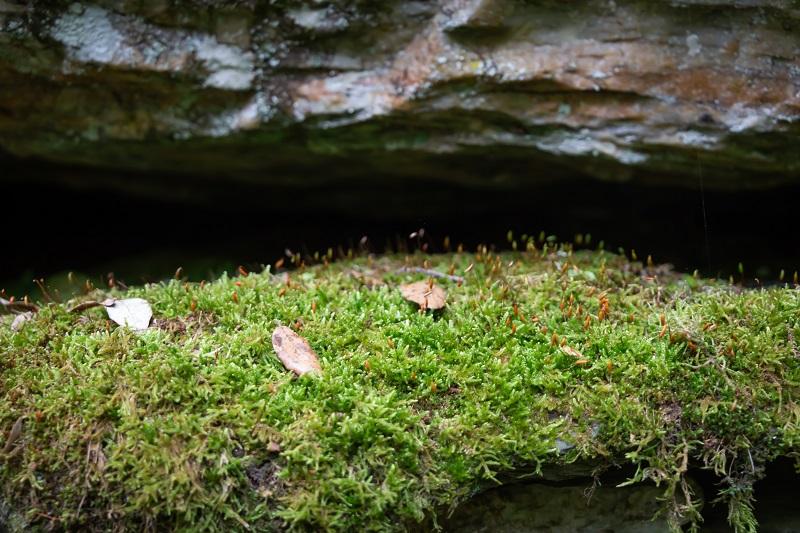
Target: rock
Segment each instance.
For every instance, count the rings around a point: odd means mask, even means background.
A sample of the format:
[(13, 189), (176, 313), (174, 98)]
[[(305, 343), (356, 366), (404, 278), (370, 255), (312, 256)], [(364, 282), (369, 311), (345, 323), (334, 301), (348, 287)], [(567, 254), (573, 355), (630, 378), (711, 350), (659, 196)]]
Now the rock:
[[(673, 0), (590, 0), (579, 5), (507, 0), (387, 0), (379, 3), (333, 0), (325, 3), (185, 0), (181, 2), (28, 2), (6, 0), (0, 4), (0, 147), (15, 158), (30, 158), (59, 165), (44, 172), (46, 178), (132, 188), (153, 194), (176, 191), (213, 200), (213, 179), (223, 176), (229, 182), (322, 187), (345, 180), (402, 184), (415, 177), (470, 187), (511, 188), (549, 180), (583, 177), (695, 186), (701, 176), (708, 187), (765, 186), (800, 179), (800, 8), (794, 0)], [(153, 174), (170, 174), (171, 181), (149, 180)]]
[(464, 503), (443, 524), (445, 531), (464, 533), (484, 531), (515, 533), (540, 531), (561, 532), (591, 531), (638, 532), (666, 532), (670, 530), (664, 517), (652, 520), (662, 504), (663, 489), (650, 484), (643, 484), (619, 488), (612, 486), (599, 486), (591, 493), (592, 481), (587, 480), (581, 484), (567, 486), (536, 483), (511, 485), (488, 491)]

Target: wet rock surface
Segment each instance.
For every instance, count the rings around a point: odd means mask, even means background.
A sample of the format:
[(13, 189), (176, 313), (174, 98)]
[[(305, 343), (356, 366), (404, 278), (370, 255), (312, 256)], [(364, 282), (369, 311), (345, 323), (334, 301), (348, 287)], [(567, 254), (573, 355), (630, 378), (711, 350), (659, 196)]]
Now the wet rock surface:
[[(578, 463), (546, 467), (528, 482), (521, 482), (510, 477), (501, 479), (501, 487), (487, 488), (462, 504), (440, 522), (445, 531), (466, 533), (484, 531), (513, 532), (556, 531), (606, 531), (623, 532), (668, 531), (669, 527), (663, 514), (653, 520), (663, 504), (664, 488), (648, 483), (619, 487), (633, 473), (613, 469), (600, 476), (596, 483), (591, 474), (597, 473), (598, 464)], [(774, 533), (800, 532), (800, 516), (796, 503), (800, 495), (796, 470), (792, 459), (780, 458), (767, 466), (765, 478), (755, 484), (755, 512), (759, 531)], [(702, 503), (700, 510), (703, 520), (700, 531), (723, 533), (733, 531), (728, 522), (728, 507), (716, 500), (721, 481), (708, 470), (693, 470), (687, 478), (694, 493), (693, 498)]]
[[(549, 1), (463, 0), (360, 2), (340, 1), (28, 2), (0, 1), (0, 148), (13, 155), (99, 170), (83, 180), (101, 182), (128, 171), (120, 186), (135, 187), (139, 177), (159, 173), (175, 177), (169, 184), (191, 184), (199, 190), (219, 182), (322, 186), (344, 180), (405, 183), (417, 178), (466, 186), (503, 188), (573, 177), (694, 185), (701, 177), (709, 187), (751, 187), (793, 181), (800, 177), (800, 8), (792, 0), (704, 1), (591, 0), (578, 6)], [(56, 172), (67, 181), (81, 178)]]
[(670, 530), (664, 517), (653, 519), (661, 507), (659, 497), (663, 497), (663, 490), (649, 484), (624, 487), (605, 486), (595, 487), (590, 482), (579, 485), (548, 485), (539, 483), (506, 486), (487, 492), (464, 504), (444, 525), (445, 531), (465, 533), (487, 531), (510, 533), (545, 531), (556, 532), (596, 531), (631, 532), (666, 532)]

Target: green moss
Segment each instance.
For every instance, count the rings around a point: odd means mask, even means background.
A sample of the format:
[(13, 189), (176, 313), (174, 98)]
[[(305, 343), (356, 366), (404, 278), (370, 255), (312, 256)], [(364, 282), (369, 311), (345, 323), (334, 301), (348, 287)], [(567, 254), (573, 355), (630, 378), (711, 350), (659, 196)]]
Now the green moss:
[[(20, 416), (27, 417), (17, 453), (0, 460), (0, 493), (36, 527), (105, 529), (111, 525), (232, 530), (246, 527), (389, 530), (412, 527), (461, 502), (498, 477), (578, 460), (604, 465), (629, 462), (639, 468), (633, 480), (650, 478), (662, 484), (670, 516), (698, 518), (684, 476), (691, 465), (715, 470), (726, 479), (721, 496), (731, 505), (730, 518), (740, 531), (753, 528), (752, 485), (769, 459), (798, 452), (800, 408), (794, 401), (800, 379), (800, 355), (793, 339), (800, 337), (800, 293), (792, 287), (749, 290), (642, 266), (609, 253), (548, 249), (516, 253), (367, 258), (306, 268), (282, 275), (257, 274), (200, 285), (175, 281), (129, 290), (126, 295), (146, 298), (154, 308), (157, 326), (139, 334), (109, 325), (101, 308), (74, 315), (63, 305), (47, 305), (17, 332), (0, 323), (0, 430), (5, 434)], [(438, 278), (448, 293), (448, 305), (442, 313), (420, 313), (400, 296), (398, 284), (426, 277), (398, 271), (403, 265), (424, 266), (444, 272), (464, 273), (464, 284)], [(276, 360), (270, 334), (278, 324), (291, 325), (310, 341), (322, 360), (323, 375), (295, 378)], [(556, 438), (575, 445), (564, 453), (557, 452)]]

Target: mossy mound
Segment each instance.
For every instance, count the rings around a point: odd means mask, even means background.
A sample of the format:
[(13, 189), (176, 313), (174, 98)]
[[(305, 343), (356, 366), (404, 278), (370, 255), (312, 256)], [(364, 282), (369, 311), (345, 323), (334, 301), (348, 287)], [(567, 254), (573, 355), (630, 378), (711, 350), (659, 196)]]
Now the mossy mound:
[[(219, 530), (300, 528), (354, 530), (392, 530), (430, 525), (436, 513), (458, 504), (500, 476), (581, 461), (602, 465), (629, 463), (638, 467), (634, 480), (652, 479), (665, 488), (665, 509), (674, 521), (699, 518), (684, 476), (689, 467), (712, 468), (725, 479), (720, 495), (730, 503), (730, 521), (741, 530), (753, 528), (752, 486), (769, 460), (798, 452), (800, 408), (794, 401), (800, 381), (800, 292), (791, 286), (751, 290), (646, 266), (606, 252), (577, 252), (554, 246), (522, 252), (362, 258), (275, 274), (265, 272), (200, 284), (177, 281), (131, 289), (123, 294), (148, 299), (156, 314), (151, 329), (137, 333), (110, 324), (102, 308), (70, 314), (68, 304), (49, 304), (14, 332), (7, 316), (0, 329), (0, 445), (17, 419), (24, 417), (22, 434), (0, 461), (0, 495), (35, 528), (97, 529), (157, 527)], [(271, 331), (282, 323), (302, 334), (321, 357), (322, 374), (296, 378), (281, 365), (272, 348)], [(426, 279), (425, 269), (464, 277), (434, 279), (448, 293), (446, 309), (423, 313), (401, 296), (399, 284)]]

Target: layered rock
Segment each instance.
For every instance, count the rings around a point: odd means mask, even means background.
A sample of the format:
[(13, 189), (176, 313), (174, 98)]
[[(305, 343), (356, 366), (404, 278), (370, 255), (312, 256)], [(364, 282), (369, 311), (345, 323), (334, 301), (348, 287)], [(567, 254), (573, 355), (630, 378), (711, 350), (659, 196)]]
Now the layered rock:
[(90, 179), (107, 180), (129, 171), (124, 185), (151, 174), (184, 176), (178, 183), (203, 183), (203, 178), (252, 183), (317, 185), (345, 180), (404, 183), (417, 178), (475, 186), (509, 187), (576, 176), (682, 184), (734, 187), (766, 185), (800, 179), (800, 6), (792, 0), (591, 0), (577, 4), (546, 0), (228, 1), (27, 2), (0, 0), (0, 147), (14, 156), (103, 170)]

